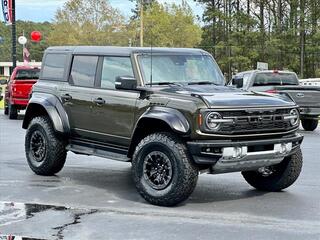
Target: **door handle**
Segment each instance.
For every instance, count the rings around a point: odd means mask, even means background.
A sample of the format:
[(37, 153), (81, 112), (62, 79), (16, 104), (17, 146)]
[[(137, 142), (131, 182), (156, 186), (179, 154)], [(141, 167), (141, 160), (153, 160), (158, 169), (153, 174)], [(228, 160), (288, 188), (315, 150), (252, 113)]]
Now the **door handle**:
[(66, 101), (70, 101), (72, 98), (72, 96), (68, 94), (65, 94), (61, 96), (62, 100)]
[(105, 104), (105, 100), (99, 97), (100, 98), (96, 98), (92, 101), (98, 105), (102, 105)]

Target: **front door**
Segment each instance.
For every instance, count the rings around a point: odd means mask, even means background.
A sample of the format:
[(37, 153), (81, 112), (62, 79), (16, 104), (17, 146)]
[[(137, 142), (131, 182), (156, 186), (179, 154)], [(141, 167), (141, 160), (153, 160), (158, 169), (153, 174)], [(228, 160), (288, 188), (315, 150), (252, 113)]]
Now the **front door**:
[(120, 145), (124, 147), (129, 147), (130, 139), (134, 126), (134, 117), (136, 110), (136, 102), (140, 93), (136, 91), (126, 90), (115, 90), (115, 79), (119, 76), (128, 76), (132, 77), (134, 76), (130, 57), (105, 56), (100, 59), (101, 64), (100, 71), (101, 75), (99, 85), (100, 89), (96, 91), (93, 101), (94, 103), (92, 121), (94, 120), (93, 131), (97, 133), (99, 140), (106, 143)]

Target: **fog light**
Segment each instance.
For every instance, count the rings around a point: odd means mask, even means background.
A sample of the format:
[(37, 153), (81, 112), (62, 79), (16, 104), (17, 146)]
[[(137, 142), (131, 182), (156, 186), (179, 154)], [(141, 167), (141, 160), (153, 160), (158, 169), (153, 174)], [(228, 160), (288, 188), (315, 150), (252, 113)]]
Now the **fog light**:
[(235, 156), (236, 158), (240, 158), (242, 154), (242, 148), (238, 147), (235, 147), (234, 152), (235, 152)]
[(287, 149), (285, 144), (281, 144), (280, 153), (283, 154), (287, 152)]

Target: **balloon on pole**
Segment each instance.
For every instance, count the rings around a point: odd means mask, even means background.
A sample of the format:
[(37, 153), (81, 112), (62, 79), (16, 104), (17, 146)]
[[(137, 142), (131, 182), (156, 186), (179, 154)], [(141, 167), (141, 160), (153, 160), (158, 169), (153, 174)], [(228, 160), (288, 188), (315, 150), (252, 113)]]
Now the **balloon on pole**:
[(42, 37), (42, 34), (38, 31), (32, 31), (31, 34), (31, 40), (35, 42), (40, 42)]
[(27, 42), (27, 38), (24, 36), (20, 36), (18, 39), (18, 43), (22, 45), (25, 45)]

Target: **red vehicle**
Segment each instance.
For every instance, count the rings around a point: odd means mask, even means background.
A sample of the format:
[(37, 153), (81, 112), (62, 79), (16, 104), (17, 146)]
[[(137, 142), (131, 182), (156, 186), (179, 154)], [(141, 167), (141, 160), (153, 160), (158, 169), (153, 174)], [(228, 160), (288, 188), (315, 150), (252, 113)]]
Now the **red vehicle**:
[(9, 119), (17, 119), (19, 110), (24, 110), (27, 106), (29, 99), (29, 95), (31, 91), (33, 86), (39, 78), (40, 69), (26, 66), (20, 66), (15, 68), (10, 78), (6, 89), (5, 98), (5, 115), (9, 115)]

